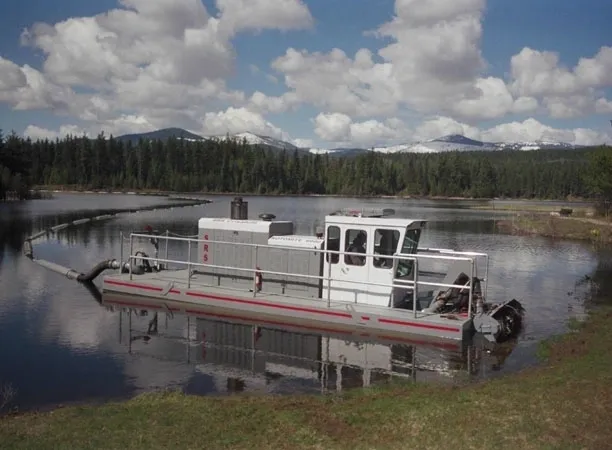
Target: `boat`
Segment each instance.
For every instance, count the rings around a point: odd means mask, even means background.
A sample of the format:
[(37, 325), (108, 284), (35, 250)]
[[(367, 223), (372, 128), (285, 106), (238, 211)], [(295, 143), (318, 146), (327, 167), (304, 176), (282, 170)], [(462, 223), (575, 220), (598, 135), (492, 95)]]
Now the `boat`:
[[(277, 317), (295, 323), (307, 321), (338, 329), (361, 329), (365, 332), (405, 334), (460, 341), (478, 332), (491, 341), (500, 342), (515, 336), (523, 326), (524, 308), (516, 298), (495, 304), (487, 301), (489, 258), (487, 253), (418, 247), (426, 221), (421, 219), (400, 218), (389, 208), (345, 208), (325, 215), (323, 227), (310, 235), (295, 234), (293, 221), (276, 219), (273, 214), (261, 213), (256, 220), (248, 219), (248, 203), (238, 196), (230, 202), (230, 217), (203, 217), (198, 220), (198, 237), (184, 237), (156, 232), (150, 227), (129, 234), (129, 253), (123, 262), (108, 266), (119, 270), (103, 276), (102, 295), (118, 294), (157, 299), (185, 306), (188, 313), (190, 305), (216, 308), (226, 312), (263, 318)], [(181, 257), (169, 258), (169, 245)], [(150, 254), (141, 245), (153, 245), (154, 254)], [(445, 270), (424, 270), (429, 267), (445, 266)], [(164, 258), (160, 256), (160, 247), (165, 248)]]

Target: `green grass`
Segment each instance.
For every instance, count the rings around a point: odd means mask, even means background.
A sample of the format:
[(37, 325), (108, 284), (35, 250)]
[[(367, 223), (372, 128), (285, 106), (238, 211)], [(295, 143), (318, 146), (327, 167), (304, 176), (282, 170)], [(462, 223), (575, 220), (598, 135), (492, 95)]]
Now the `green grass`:
[(548, 205), (544, 203), (527, 201), (518, 201), (510, 203), (503, 203), (497, 204), (493, 203), (484, 205), (471, 205), (466, 208), (477, 210), (496, 211), (503, 211), (519, 213), (523, 212), (540, 213), (551, 213), (558, 212), (563, 208), (567, 208), (572, 209), (572, 216), (577, 217), (584, 217), (595, 214), (595, 208), (582, 206), (578, 207), (568, 203), (561, 205)]
[(524, 235), (534, 235), (566, 239), (588, 241), (596, 243), (612, 243), (612, 222), (606, 219), (598, 218), (572, 217), (560, 217), (535, 213), (522, 213), (510, 218), (497, 221), (497, 227), (500, 231), (513, 234)]
[(341, 395), (321, 396), (297, 395), (290, 396), (244, 395), (229, 397), (204, 397), (186, 396), (179, 393), (149, 393), (124, 402), (111, 403), (100, 406), (74, 406), (43, 413), (28, 413), (0, 418), (0, 440), (2, 449), (38, 448), (77, 449), (96, 448), (119, 449), (197, 448), (361, 449), (393, 449), (397, 448), (456, 449), (540, 449), (544, 448), (589, 449), (609, 448), (612, 432), (609, 422), (612, 412), (612, 310), (602, 309), (582, 323), (572, 323), (573, 332), (548, 341), (541, 349), (546, 361), (543, 366), (512, 375), (461, 388), (426, 385), (395, 385), (349, 391)]

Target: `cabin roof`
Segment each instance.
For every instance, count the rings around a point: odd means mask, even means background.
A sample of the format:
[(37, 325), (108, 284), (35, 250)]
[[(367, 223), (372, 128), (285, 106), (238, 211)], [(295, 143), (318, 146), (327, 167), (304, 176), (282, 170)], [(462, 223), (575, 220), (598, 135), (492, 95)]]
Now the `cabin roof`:
[(398, 218), (380, 217), (360, 217), (336, 215), (327, 215), (325, 218), (326, 225), (337, 224), (347, 225), (348, 224), (352, 225), (390, 227), (405, 228), (412, 225), (416, 225), (420, 227), (424, 225), (425, 220), (421, 219)]

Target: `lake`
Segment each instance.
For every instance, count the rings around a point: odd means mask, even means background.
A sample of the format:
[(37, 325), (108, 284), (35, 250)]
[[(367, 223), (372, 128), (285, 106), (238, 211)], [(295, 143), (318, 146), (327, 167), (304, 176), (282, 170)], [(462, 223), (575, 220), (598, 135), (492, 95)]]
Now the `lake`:
[[(497, 301), (517, 298), (527, 308), (525, 328), (514, 342), (494, 348), (478, 339), (459, 348), (435, 347), (397, 341), (374, 341), (343, 335), (230, 320), (198, 319), (194, 317), (158, 315), (157, 333), (147, 333), (154, 312), (139, 308), (118, 308), (103, 304), (86, 287), (35, 264), (21, 253), (24, 237), (59, 223), (113, 210), (171, 203), (168, 198), (151, 196), (86, 194), (56, 194), (53, 199), (0, 205), (0, 386), (12, 386), (17, 392), (11, 403), (21, 409), (43, 408), (67, 403), (125, 398), (151, 389), (177, 388), (196, 395), (221, 395), (238, 392), (329, 392), (396, 379), (421, 382), (465, 382), (518, 371), (537, 363), (536, 350), (541, 339), (566, 331), (569, 319), (583, 316), (591, 290), (579, 281), (609, 265), (611, 250), (598, 250), (585, 243), (557, 241), (546, 238), (497, 234), (494, 223), (508, 213), (467, 209), (474, 202), (316, 197), (246, 197), (252, 218), (263, 211), (275, 214), (278, 219), (294, 220), (298, 233), (313, 233), (325, 214), (346, 206), (394, 208), (397, 216), (429, 220), (420, 245), (487, 252), (490, 256), (488, 298)], [(105, 258), (120, 258), (121, 233), (149, 226), (188, 235), (197, 233), (197, 219), (203, 216), (229, 216), (230, 196), (209, 196), (213, 203), (201, 206), (141, 212), (61, 231), (59, 235), (37, 241), (33, 247), (37, 256), (84, 272)]]

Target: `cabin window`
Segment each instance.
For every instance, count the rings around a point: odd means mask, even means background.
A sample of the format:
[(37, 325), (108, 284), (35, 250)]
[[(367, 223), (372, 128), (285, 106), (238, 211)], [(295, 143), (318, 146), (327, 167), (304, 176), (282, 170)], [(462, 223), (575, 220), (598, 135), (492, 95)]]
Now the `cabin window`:
[[(350, 229), (346, 231), (345, 238), (345, 252), (354, 253), (366, 253), (367, 245), (367, 234), (364, 230), (354, 229)], [(365, 265), (366, 255), (343, 255), (345, 256), (344, 260), (346, 265), (361, 266)]]
[[(418, 227), (417, 229), (407, 229), (401, 250), (401, 254), (416, 254), (421, 231)], [(413, 261), (411, 260), (398, 260), (397, 272), (396, 273), (396, 278), (406, 277), (412, 273)]]
[[(326, 250), (330, 250), (339, 252), (340, 248), (340, 228), (336, 226), (328, 226), (327, 231)], [(335, 264), (339, 262), (339, 253), (326, 253), (326, 259), (329, 263), (331, 258), (331, 264)]]
[[(399, 230), (385, 229), (376, 229), (374, 237), (374, 253), (376, 254), (392, 256), (397, 250), (400, 238), (400, 234)], [(388, 269), (393, 267), (393, 258), (373, 257), (373, 263), (374, 267)]]

